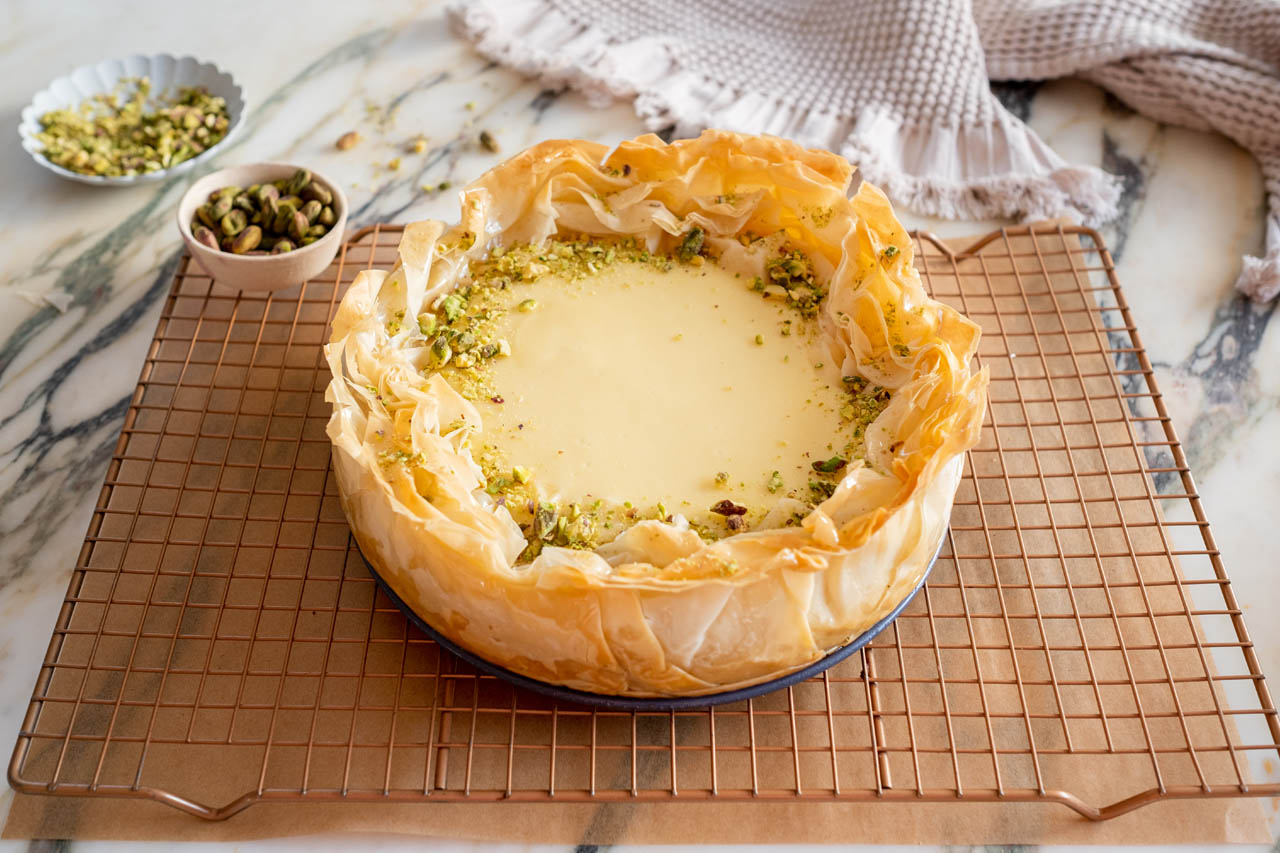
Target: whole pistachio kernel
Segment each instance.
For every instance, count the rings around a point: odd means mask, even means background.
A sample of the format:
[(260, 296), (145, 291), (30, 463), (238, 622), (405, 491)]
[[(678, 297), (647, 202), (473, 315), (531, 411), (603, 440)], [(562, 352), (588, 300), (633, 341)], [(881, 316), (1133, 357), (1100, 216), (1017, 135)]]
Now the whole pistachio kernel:
[(227, 196), (220, 196), (210, 200), (208, 207), (208, 213), (215, 221), (220, 220), (231, 211), (233, 204), (232, 198)]
[(295, 214), (298, 210), (292, 203), (282, 200), (278, 203), (277, 212), (271, 230), (283, 234), (288, 233)]
[(294, 212), (290, 218), (288, 226), (288, 232), (291, 237), (296, 240), (301, 241), (309, 236), (310, 224), (305, 215), (300, 212)]
[(305, 200), (310, 201), (317, 201), (322, 205), (330, 205), (334, 199), (331, 191), (320, 183), (313, 180), (298, 194)]
[(336, 216), (331, 206), (325, 206), (318, 216), (316, 221), (323, 226), (330, 227), (336, 223)]
[(254, 194), (259, 202), (264, 202), (269, 198), (278, 201), (281, 196), (279, 189), (272, 184), (264, 184), (259, 186), (255, 194)]
[(214, 232), (209, 228), (203, 225), (199, 225), (193, 231), (193, 235), (196, 241), (214, 250), (220, 250), (218, 239)]
[(221, 217), (219, 222), (220, 228), (223, 234), (229, 237), (233, 237), (245, 229), (248, 224), (248, 219), (243, 210), (235, 209)]
[(322, 211), (323, 207), (319, 201), (313, 200), (306, 202), (299, 211), (307, 220), (309, 224), (314, 224)]
[(198, 220), (208, 228), (217, 228), (217, 219), (211, 215), (209, 205), (202, 205), (196, 209), (195, 215)]
[(250, 225), (238, 234), (237, 234), (232, 243), (232, 252), (236, 254), (245, 254), (256, 249), (261, 242), (262, 236), (262, 231), (260, 227), (256, 225)]
[(311, 183), (312, 175), (308, 170), (299, 168), (289, 180), (288, 188), (290, 195), (298, 195)]
[(289, 239), (285, 238), (277, 241), (273, 246), (271, 250), (271, 254), (280, 254), (292, 251), (295, 249), (294, 245)]
[(311, 226), (308, 230), (308, 236), (318, 238), (323, 237), (327, 232), (327, 228), (323, 225), (317, 224)]

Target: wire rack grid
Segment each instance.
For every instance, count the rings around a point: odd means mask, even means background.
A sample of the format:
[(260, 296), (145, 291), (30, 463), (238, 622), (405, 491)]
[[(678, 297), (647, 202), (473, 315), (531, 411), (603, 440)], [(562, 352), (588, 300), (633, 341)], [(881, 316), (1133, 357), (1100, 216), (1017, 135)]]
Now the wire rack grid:
[(879, 800), (1057, 802), (1097, 821), (1167, 798), (1277, 795), (1280, 785), (1252, 783), (1262, 759), (1280, 754), (1280, 726), (1188, 469), (1107, 253), (1095, 231), (1068, 227), (1005, 229), (957, 253), (929, 234), (916, 235), (917, 264), (929, 290), (983, 326), (979, 361), (992, 371), (986, 427), (969, 457), (942, 552), (924, 590), (874, 644), (818, 677), (758, 699), (712, 708), (654, 713), (620, 712), (553, 702), (477, 672), (416, 631), (376, 586), (355, 548), (330, 474), (323, 342), (342, 291), (359, 269), (393, 265), (399, 227), (377, 226), (356, 233), (324, 276), (273, 296), (234, 292), (183, 258), (146, 360), (11, 760), (9, 782), (22, 793), (156, 799), (203, 818), (222, 819), (262, 800), (513, 801)]

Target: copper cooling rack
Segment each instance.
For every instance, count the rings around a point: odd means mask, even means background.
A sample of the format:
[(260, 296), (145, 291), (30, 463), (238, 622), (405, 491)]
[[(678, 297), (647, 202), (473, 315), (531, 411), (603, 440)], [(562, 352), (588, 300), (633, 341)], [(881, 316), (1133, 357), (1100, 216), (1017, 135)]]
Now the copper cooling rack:
[(1106, 251), (1092, 230), (1056, 227), (997, 231), (960, 253), (920, 234), (918, 265), (930, 290), (984, 326), (980, 359), (991, 371), (990, 405), (981, 444), (970, 455), (941, 557), (922, 594), (870, 647), (819, 677), (753, 701), (693, 711), (623, 713), (555, 703), (475, 672), (417, 632), (375, 587), (353, 544), (330, 477), (323, 343), (341, 291), (359, 269), (392, 265), (399, 228), (375, 227), (358, 232), (324, 276), (274, 296), (235, 293), (182, 260), (141, 375), (9, 766), (10, 783), (21, 792), (156, 799), (204, 818), (222, 819), (260, 800), (527, 801), (764, 799), (1057, 802), (1099, 820), (1166, 798), (1280, 795), (1280, 785), (1251, 783), (1264, 759), (1280, 751), (1280, 726), (1188, 469)]

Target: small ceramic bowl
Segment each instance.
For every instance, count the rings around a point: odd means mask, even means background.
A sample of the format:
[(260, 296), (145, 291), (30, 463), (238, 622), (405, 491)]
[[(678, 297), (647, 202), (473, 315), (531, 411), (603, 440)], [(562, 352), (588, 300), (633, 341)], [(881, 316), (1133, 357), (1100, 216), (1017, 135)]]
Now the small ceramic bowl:
[[(56, 79), (44, 90), (35, 95), (32, 102), (22, 111), (19, 132), (23, 146), (38, 164), (64, 178), (96, 186), (127, 186), (154, 181), (190, 170), (224, 147), (239, 130), (245, 107), (241, 90), (230, 75), (209, 63), (203, 63), (191, 56), (175, 57), (165, 53), (152, 56), (135, 55), (119, 60), (109, 60), (80, 67), (67, 75)], [(43, 147), (36, 135), (41, 132), (40, 118), (49, 111), (76, 107), (93, 96), (113, 91), (123, 78), (150, 77), (153, 93), (174, 92), (183, 87), (200, 87), (226, 100), (229, 122), (228, 130), (223, 139), (197, 156), (162, 170), (130, 176), (109, 177), (83, 174), (66, 169), (49, 161), (42, 153)]]
[(336, 183), (328, 178), (312, 171), (313, 177), (331, 190), (336, 221), (325, 235), (309, 245), (276, 255), (239, 255), (210, 248), (194, 239), (190, 226), (197, 208), (204, 204), (212, 192), (226, 186), (246, 187), (292, 176), (300, 166), (283, 163), (260, 163), (233, 167), (214, 172), (195, 182), (181, 199), (177, 213), (177, 225), (188, 250), (201, 267), (222, 284), (239, 290), (254, 291), (276, 290), (298, 284), (320, 274), (332, 261), (342, 243), (348, 214), (347, 199)]

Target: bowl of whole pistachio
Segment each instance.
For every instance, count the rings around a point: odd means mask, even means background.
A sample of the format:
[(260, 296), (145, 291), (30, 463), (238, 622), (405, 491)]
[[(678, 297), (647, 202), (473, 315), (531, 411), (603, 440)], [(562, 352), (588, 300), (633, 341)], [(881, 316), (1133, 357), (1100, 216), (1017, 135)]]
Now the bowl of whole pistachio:
[(23, 146), (38, 164), (67, 179), (98, 186), (126, 186), (159, 179), (191, 169), (234, 135), (245, 108), (241, 90), (228, 73), (191, 57), (152, 56), (139, 55), (83, 66), (55, 80), (23, 110), (19, 130)]
[(282, 163), (262, 163), (233, 167), (214, 172), (195, 182), (179, 202), (176, 224), (191, 254), (201, 267), (222, 284), (241, 290), (273, 290), (298, 284), (321, 273), (334, 258), (340, 246), (347, 219), (347, 200), (335, 182), (298, 165)]

